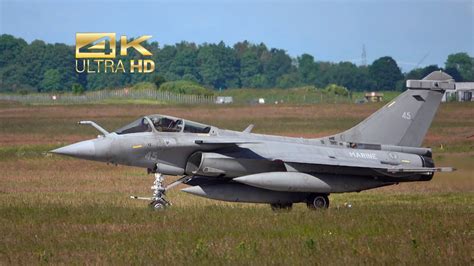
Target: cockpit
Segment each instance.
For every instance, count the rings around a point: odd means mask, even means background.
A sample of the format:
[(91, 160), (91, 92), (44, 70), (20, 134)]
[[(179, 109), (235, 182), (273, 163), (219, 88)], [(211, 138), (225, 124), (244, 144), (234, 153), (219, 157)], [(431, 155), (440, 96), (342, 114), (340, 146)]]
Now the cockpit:
[(149, 115), (141, 118), (115, 131), (118, 134), (126, 134), (144, 132), (151, 132), (155, 130), (159, 132), (172, 132), (197, 133), (201, 133), (206, 134), (210, 132), (211, 126), (206, 125), (191, 121), (169, 116), (159, 115)]

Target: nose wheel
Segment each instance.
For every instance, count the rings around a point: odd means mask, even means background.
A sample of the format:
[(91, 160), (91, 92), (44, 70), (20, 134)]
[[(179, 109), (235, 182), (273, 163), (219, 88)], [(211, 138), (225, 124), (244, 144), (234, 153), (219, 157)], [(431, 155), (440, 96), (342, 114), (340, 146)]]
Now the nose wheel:
[(167, 206), (171, 205), (171, 203), (167, 201), (163, 198), (160, 199), (152, 200), (149, 204), (150, 207), (157, 210), (161, 210), (166, 208)]

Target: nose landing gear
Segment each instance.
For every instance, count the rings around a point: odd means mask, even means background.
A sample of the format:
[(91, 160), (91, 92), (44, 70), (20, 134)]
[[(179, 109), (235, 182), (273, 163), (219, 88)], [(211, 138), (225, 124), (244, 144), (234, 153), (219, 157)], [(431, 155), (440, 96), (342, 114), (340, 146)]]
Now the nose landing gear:
[(155, 179), (151, 188), (153, 191), (152, 197), (147, 197), (131, 196), (129, 197), (133, 199), (146, 200), (150, 200), (149, 206), (156, 210), (162, 210), (172, 205), (165, 197), (166, 195), (166, 191), (179, 184), (185, 182), (189, 181), (192, 177), (186, 176), (180, 178), (166, 187), (163, 186), (164, 176), (160, 173), (154, 173)]
[(171, 203), (165, 199), (165, 195), (166, 189), (163, 185), (164, 178), (162, 174), (160, 173), (155, 173), (155, 180), (152, 187), (151, 188), (153, 191), (152, 201), (149, 203), (150, 207), (151, 207), (158, 210), (166, 208), (167, 206), (171, 206)]
[(155, 179), (151, 188), (153, 190), (153, 194), (152, 197), (147, 197), (131, 196), (129, 197), (133, 199), (146, 200), (150, 200), (149, 206), (157, 210), (161, 210), (167, 208), (165, 207), (171, 206), (171, 203), (167, 200), (165, 198), (165, 193), (167, 188), (163, 186), (164, 176), (160, 173), (155, 173)]

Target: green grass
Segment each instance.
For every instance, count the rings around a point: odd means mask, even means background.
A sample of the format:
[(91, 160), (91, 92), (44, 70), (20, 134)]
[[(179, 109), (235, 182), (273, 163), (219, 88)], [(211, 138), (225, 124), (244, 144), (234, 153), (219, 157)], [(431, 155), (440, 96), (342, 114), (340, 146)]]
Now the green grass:
[[(116, 167), (64, 157), (39, 155), (31, 157), (18, 157), (13, 160), (0, 161), (2, 172), (0, 181), (0, 264), (7, 264), (195, 264), (199, 265), (244, 264), (430, 264), (469, 264), (473, 262), (472, 254), (474, 206), (473, 182), (474, 156), (439, 155), (435, 158), (440, 164), (456, 166), (460, 171), (447, 175), (436, 175), (433, 181), (399, 185), (360, 193), (335, 194), (330, 196), (331, 208), (326, 211), (310, 211), (302, 204), (296, 204), (291, 212), (273, 213), (267, 205), (226, 203), (204, 199), (180, 192), (176, 189), (169, 191), (168, 198), (175, 204), (164, 212), (148, 209), (147, 202), (130, 200), (128, 196), (133, 194), (148, 195), (152, 178), (141, 169), (128, 167)], [(33, 146), (33, 150), (40, 151), (44, 148)]]
[[(333, 201), (335, 208), (322, 212), (310, 212), (300, 205), (290, 213), (273, 213), (269, 208), (255, 205), (230, 207), (217, 205), (174, 207), (160, 213), (143, 207), (120, 206), (108, 204), (89, 204), (78, 206), (30, 202), (21, 202), (0, 207), (2, 225), (0, 232), (3, 236), (1, 261), (14, 264), (55, 263), (80, 264), (84, 263), (135, 264), (196, 264), (200, 265), (217, 264), (357, 264), (467, 264), (472, 263), (471, 255), (473, 207), (468, 205), (474, 201), (472, 193), (461, 194), (455, 193), (434, 196), (365, 194), (335, 197)], [(341, 207), (346, 199), (351, 199), (352, 208)]]
[(0, 146), (0, 160), (16, 160), (26, 158), (38, 158), (48, 156), (47, 152), (53, 149), (60, 147), (65, 145), (16, 145), (14, 146)]

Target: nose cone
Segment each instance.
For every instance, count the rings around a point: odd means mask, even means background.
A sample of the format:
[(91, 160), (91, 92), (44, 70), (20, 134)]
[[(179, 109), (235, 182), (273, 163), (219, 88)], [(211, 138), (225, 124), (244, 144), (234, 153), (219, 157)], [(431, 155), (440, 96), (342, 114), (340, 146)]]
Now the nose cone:
[(88, 141), (84, 141), (76, 143), (66, 146), (50, 151), (50, 153), (65, 155), (78, 158), (94, 160), (96, 156), (96, 149), (93, 141), (91, 140), (86, 140)]

